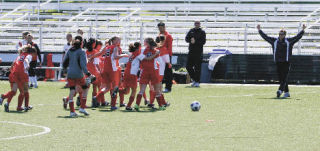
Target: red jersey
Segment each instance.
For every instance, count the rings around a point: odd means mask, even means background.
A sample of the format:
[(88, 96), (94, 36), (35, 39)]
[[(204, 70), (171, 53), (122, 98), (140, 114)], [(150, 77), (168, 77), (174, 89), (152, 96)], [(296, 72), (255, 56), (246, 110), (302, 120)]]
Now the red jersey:
[(139, 59), (138, 61), (137, 56), (141, 55), (140, 54), (140, 51), (137, 51), (133, 52), (129, 58), (128, 62), (127, 62), (125, 71), (125, 75), (128, 74), (128, 75), (131, 74), (136, 75), (139, 69)]
[[(88, 71), (91, 73), (96, 76), (98, 73), (99, 75), (98, 70), (96, 67), (97, 64), (99, 64), (99, 60), (98, 58), (94, 58), (93, 60), (88, 62), (87, 65)], [(91, 51), (86, 51), (87, 58), (89, 58), (93, 55), (97, 53), (97, 51), (98, 50), (94, 49), (90, 52)]]
[(166, 31), (162, 34), (166, 37), (165, 40), (164, 44), (163, 46), (159, 48), (160, 52), (160, 56), (162, 56), (168, 54), (171, 56), (172, 56), (172, 43), (173, 39), (171, 35)]
[(116, 60), (115, 57), (115, 48), (119, 49), (119, 47), (114, 45), (110, 45), (112, 46), (105, 47), (104, 50), (106, 51), (104, 61), (104, 68), (103, 72), (114, 72), (118, 70), (119, 63), (117, 58)]
[[(12, 70), (13, 73), (18, 72), (23, 73), (27, 73), (26, 69), (27, 65), (25, 64), (25, 60), (26, 60), (28, 55), (30, 54), (26, 53), (21, 53), (16, 59), (14, 62)], [(29, 61), (31, 61), (31, 57), (30, 56), (28, 57)]]
[[(156, 70), (158, 69), (156, 59), (159, 55), (157, 55), (157, 56), (150, 60), (142, 60), (141, 63), (141, 67), (144, 72), (147, 71), (149, 71), (153, 69)], [(156, 53), (156, 49), (151, 50), (148, 46), (144, 51), (143, 54), (145, 57), (149, 57), (155, 54)]]

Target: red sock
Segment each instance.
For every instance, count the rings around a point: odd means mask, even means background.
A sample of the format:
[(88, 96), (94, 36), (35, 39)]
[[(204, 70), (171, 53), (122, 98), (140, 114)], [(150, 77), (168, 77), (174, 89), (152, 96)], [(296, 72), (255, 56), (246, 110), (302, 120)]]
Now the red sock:
[(147, 97), (145, 91), (143, 94), (143, 97), (146, 101), (147, 99)]
[(74, 102), (71, 100), (69, 100), (69, 104), (70, 112), (75, 112), (74, 106)]
[(2, 99), (5, 99), (10, 97), (12, 92), (13, 91), (10, 91), (6, 93), (7, 94), (2, 95)]
[(99, 103), (105, 103), (105, 101), (106, 103), (105, 98), (103, 94), (101, 97), (101, 99), (97, 99), (101, 102)]
[(28, 107), (29, 105), (29, 92), (25, 92), (24, 94), (25, 100), (25, 107)]
[(134, 97), (132, 96), (130, 96), (129, 101), (127, 105), (127, 107), (131, 107), (131, 106), (134, 101)]
[(113, 97), (111, 99), (111, 107), (115, 107), (116, 106), (117, 96)]
[(125, 94), (124, 90), (120, 90), (122, 91), (119, 91), (120, 103), (120, 104), (124, 104), (124, 94)]
[(97, 94), (97, 85), (93, 85), (93, 87), (92, 96), (96, 96)]
[(22, 104), (23, 104), (24, 94), (25, 93), (20, 93), (18, 97), (18, 104), (17, 108), (21, 108)]
[(165, 99), (163, 94), (161, 94), (161, 97), (160, 95), (162, 102), (163, 105), (167, 104), (166, 100)]
[(96, 96), (96, 100), (97, 98), (99, 103), (100, 101), (101, 103), (102, 97), (104, 97), (104, 92), (103, 91), (99, 91)]
[(159, 96), (157, 96), (156, 99), (159, 106), (160, 106), (164, 105), (162, 103), (161, 95)]
[(86, 104), (87, 98), (82, 98), (81, 101), (80, 107), (83, 109), (87, 108), (86, 107)]
[(79, 97), (81, 100), (82, 96), (82, 92), (79, 92)]
[(138, 94), (136, 99), (136, 103), (139, 107), (140, 106), (142, 95), (140, 94)]
[(10, 91), (7, 97), (7, 103), (9, 104), (11, 101), (13, 97), (14, 95), (15, 97), (16, 92), (14, 91)]
[(155, 99), (155, 92), (151, 90), (149, 91), (150, 95), (150, 104), (153, 104)]

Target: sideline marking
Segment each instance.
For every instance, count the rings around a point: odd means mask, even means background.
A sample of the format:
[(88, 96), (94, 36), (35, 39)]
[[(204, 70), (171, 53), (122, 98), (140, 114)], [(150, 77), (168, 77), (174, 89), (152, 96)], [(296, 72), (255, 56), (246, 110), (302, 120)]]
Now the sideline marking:
[(21, 125), (25, 126), (32, 127), (42, 128), (43, 130), (42, 132), (34, 134), (27, 135), (21, 136), (16, 136), (4, 138), (0, 138), (0, 140), (10, 140), (23, 138), (37, 136), (46, 134), (51, 132), (51, 129), (47, 127), (38, 125), (34, 125), (25, 123), (18, 122), (4, 121), (0, 121), (0, 123), (5, 123), (12, 124)]

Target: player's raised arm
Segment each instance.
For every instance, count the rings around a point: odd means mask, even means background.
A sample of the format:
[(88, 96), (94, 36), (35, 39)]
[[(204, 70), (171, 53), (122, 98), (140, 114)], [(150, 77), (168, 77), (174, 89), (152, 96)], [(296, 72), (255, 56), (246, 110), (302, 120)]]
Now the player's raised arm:
[(299, 41), (303, 36), (305, 32), (304, 30), (306, 29), (306, 25), (304, 23), (302, 29), (296, 36), (295, 36), (291, 38), (288, 38), (288, 41), (293, 44)]
[(261, 29), (260, 23), (259, 25), (258, 23), (257, 28), (259, 33), (261, 37), (269, 43), (272, 44), (275, 42), (276, 38), (272, 37), (270, 37), (264, 33)]

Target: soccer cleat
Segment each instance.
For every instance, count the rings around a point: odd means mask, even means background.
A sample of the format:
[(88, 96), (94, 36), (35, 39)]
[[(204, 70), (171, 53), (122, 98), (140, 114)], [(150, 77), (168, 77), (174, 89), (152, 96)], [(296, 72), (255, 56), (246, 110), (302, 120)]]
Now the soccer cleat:
[(2, 105), (4, 99), (3, 98), (3, 94), (1, 94), (0, 99), (0, 105)]
[(101, 103), (101, 106), (108, 106), (109, 104), (109, 102), (105, 102)]
[(27, 106), (29, 107), (24, 107), (24, 111), (27, 112), (28, 110), (32, 110), (34, 108), (31, 106)]
[(17, 111), (23, 111), (25, 109), (21, 107), (17, 107)]
[(154, 106), (154, 104), (148, 104), (147, 106), (151, 108), (155, 107)]
[(80, 108), (79, 111), (79, 112), (84, 114), (85, 116), (89, 116), (89, 113), (84, 109)]
[(74, 112), (70, 112), (70, 117), (77, 117), (78, 115)]
[(165, 106), (161, 106), (160, 105), (159, 110), (164, 111), (162, 110), (166, 110), (166, 107)]
[(141, 110), (140, 109), (139, 105), (135, 104), (134, 109), (137, 111)]
[(279, 98), (281, 96), (282, 92), (283, 91), (279, 90), (277, 92), (277, 98)]
[(78, 96), (77, 98), (76, 105), (79, 107), (81, 104), (80, 97)]
[(92, 100), (92, 107), (94, 108), (98, 107), (98, 103), (99, 104), (96, 97), (93, 97)]
[(132, 111), (133, 109), (130, 107), (126, 107), (127, 112), (128, 111)]
[(65, 97), (62, 99), (63, 103), (63, 108), (66, 109), (67, 109), (67, 106), (68, 102), (67, 97)]
[(35, 85), (34, 88), (38, 88), (38, 85)]
[(146, 105), (148, 105), (150, 102), (151, 101), (145, 100), (144, 103)]
[(165, 93), (170, 93), (172, 91), (168, 89), (166, 89), (162, 92)]
[(115, 107), (111, 107), (112, 112), (113, 111), (118, 109), (118, 107), (114, 106)]
[(283, 97), (285, 98), (290, 97), (290, 93), (289, 92), (285, 92)]
[(192, 82), (191, 87), (194, 87), (196, 82)]
[(168, 101), (167, 103), (163, 105), (166, 107), (169, 107), (170, 105), (170, 103)]
[(6, 103), (4, 105), (5, 112), (9, 112), (9, 105), (10, 104)]
[(126, 106), (125, 102), (124, 104), (120, 104), (120, 107), (125, 107)]
[(33, 88), (33, 84), (31, 84), (30, 83), (29, 88)]

